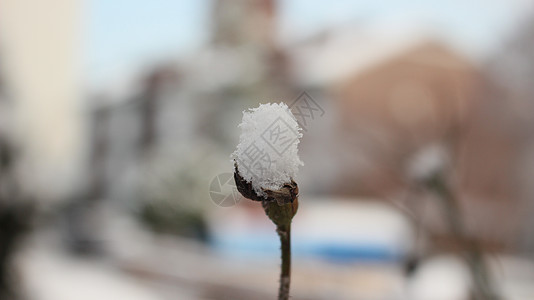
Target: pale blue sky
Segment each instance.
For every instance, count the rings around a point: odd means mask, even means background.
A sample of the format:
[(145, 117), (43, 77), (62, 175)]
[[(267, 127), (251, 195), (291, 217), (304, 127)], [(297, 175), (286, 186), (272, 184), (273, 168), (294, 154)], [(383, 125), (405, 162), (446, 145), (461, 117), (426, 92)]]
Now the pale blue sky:
[[(88, 0), (86, 6), (86, 32), (84, 70), (87, 79), (91, 81), (105, 81), (163, 57), (175, 57), (193, 51), (206, 41), (209, 33), (212, 0)], [(359, 22), (363, 24), (386, 23), (393, 25), (407, 23), (418, 24), (434, 30), (458, 46), (481, 53), (490, 50), (499, 44), (499, 38), (512, 28), (525, 11), (532, 11), (532, 1), (526, 0), (449, 0), (445, 1), (419, 0), (400, 1), (396, 0), (379, 1), (375, 0), (286, 0), (280, 1), (281, 35), (292, 37), (304, 36), (322, 29), (342, 24)]]
[(522, 7), (528, 7), (528, 0), (448, 0), (444, 1), (428, 0), (411, 0), (407, 1), (393, 0), (382, 1), (370, 0), (335, 0), (314, 2), (313, 6), (309, 6), (310, 1), (304, 0), (282, 1), (282, 14), (284, 23), (291, 23), (299, 32), (306, 31), (314, 31), (322, 27), (349, 22), (388, 22), (393, 24), (407, 22), (420, 23), (424, 26), (430, 26), (456, 37), (461, 40), (490, 40), (497, 30), (506, 30), (512, 20), (511, 17), (515, 16)]
[(194, 49), (206, 39), (210, 0), (88, 0), (86, 5), (85, 24), (86, 35), (84, 57), (84, 69), (87, 80), (96, 81), (111, 79), (120, 74), (162, 57), (172, 57)]

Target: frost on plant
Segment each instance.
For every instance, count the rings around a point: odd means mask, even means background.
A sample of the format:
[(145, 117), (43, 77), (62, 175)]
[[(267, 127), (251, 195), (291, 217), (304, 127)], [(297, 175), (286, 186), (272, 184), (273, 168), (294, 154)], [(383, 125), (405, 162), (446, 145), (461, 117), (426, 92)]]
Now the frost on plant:
[(410, 179), (421, 182), (429, 179), (433, 176), (444, 171), (450, 163), (450, 158), (445, 147), (442, 145), (436, 144), (432, 144), (422, 148), (416, 152), (408, 163), (407, 174)]
[(237, 165), (240, 174), (246, 181), (251, 183), (254, 190), (258, 195), (265, 196), (264, 189), (278, 190), (285, 184), (292, 181), (296, 176), (298, 169), (304, 163), (299, 159), (297, 146), (302, 135), (301, 129), (291, 111), (285, 103), (267, 103), (243, 112), (243, 120), (239, 126), (242, 131), (237, 149), (232, 155)]

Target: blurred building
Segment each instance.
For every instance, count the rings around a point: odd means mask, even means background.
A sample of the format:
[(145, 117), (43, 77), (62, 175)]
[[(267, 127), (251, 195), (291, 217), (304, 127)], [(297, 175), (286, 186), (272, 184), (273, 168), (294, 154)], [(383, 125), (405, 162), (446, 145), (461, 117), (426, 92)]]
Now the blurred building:
[[(517, 184), (519, 177), (518, 166), (520, 162), (518, 158), (521, 142), (518, 127), (511, 112), (514, 108), (501, 100), (505, 90), (492, 79), (484, 68), (441, 42), (430, 38), (422, 32), (400, 32), (386, 33), (350, 28), (351, 29), (324, 33), (299, 45), (293, 55), (296, 74), (301, 82), (326, 89), (339, 116), (338, 127), (332, 132), (336, 137), (334, 144), (346, 153), (337, 165), (338, 169), (332, 191), (342, 194), (388, 198), (397, 197), (408, 185), (407, 167), (415, 152), (433, 145), (441, 145), (450, 153), (454, 179), (468, 231), (496, 249), (507, 247), (517, 248), (522, 221), (516, 217), (524, 207), (519, 199)], [(429, 212), (427, 228), (438, 236), (448, 235), (441, 208), (435, 205)]]
[(2, 65), (5, 76), (5, 90), (16, 104), (12, 117), (14, 132), (23, 150), (20, 154), (23, 174), (27, 187), (41, 198), (56, 200), (67, 196), (79, 187), (80, 166), (84, 152), (83, 128), (80, 115), (81, 89), (79, 67), (80, 62), (78, 37), (80, 33), (79, 18), (80, 1), (56, 0), (46, 3), (36, 3), (32, 1), (18, 1), (3, 1), (0, 11), (0, 41), (2, 56)]

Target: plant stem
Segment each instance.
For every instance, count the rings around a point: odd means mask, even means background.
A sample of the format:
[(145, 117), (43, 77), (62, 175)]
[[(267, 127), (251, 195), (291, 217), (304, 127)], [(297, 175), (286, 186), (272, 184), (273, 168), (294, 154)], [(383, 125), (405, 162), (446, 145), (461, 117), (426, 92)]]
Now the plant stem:
[(288, 300), (289, 298), (290, 283), (291, 267), (291, 239), (290, 234), (291, 224), (287, 225), (277, 226), (277, 231), (280, 238), (281, 244), (281, 272), (280, 279), (279, 296), (278, 300)]
[(280, 238), (281, 244), (281, 269), (279, 293), (279, 300), (288, 300), (289, 296), (291, 269), (291, 258), (290, 231), (292, 219), (295, 215), (298, 209), (299, 204), (298, 197), (298, 185), (293, 181), (285, 185), (280, 190), (267, 190), (267, 198), (262, 198), (254, 192), (251, 185), (244, 180), (239, 174), (236, 167), (234, 176), (238, 190), (244, 196), (251, 199), (262, 202), (262, 206), (266, 214), (269, 218), (276, 226), (276, 230)]
[(459, 199), (452, 189), (442, 180), (435, 179), (432, 182), (433, 187), (442, 201), (445, 211), (446, 219), (452, 233), (465, 249), (467, 252), (465, 259), (471, 273), (475, 290), (474, 298), (482, 300), (500, 300), (500, 296), (495, 289), (488, 269), (483, 257), (483, 254), (478, 244), (475, 240), (469, 240), (466, 232), (465, 225), (463, 221), (459, 206)]

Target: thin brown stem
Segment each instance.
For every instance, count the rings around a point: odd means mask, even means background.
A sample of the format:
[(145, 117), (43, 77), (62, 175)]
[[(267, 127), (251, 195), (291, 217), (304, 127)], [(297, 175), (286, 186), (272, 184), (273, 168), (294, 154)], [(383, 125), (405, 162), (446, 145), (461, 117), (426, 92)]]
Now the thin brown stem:
[(472, 275), (474, 287), (474, 299), (487, 300), (500, 300), (500, 296), (495, 289), (487, 266), (484, 260), (482, 252), (477, 242), (468, 238), (465, 226), (459, 206), (459, 200), (457, 194), (442, 180), (434, 180), (433, 185), (435, 190), (442, 201), (445, 211), (446, 220), (453, 235), (461, 244), (467, 252), (465, 259)]
[(288, 300), (289, 298), (290, 283), (291, 269), (291, 241), (290, 232), (291, 224), (283, 226), (278, 226), (277, 231), (280, 237), (281, 245), (281, 262), (282, 260), (281, 269), (280, 281), (279, 294), (279, 300)]

